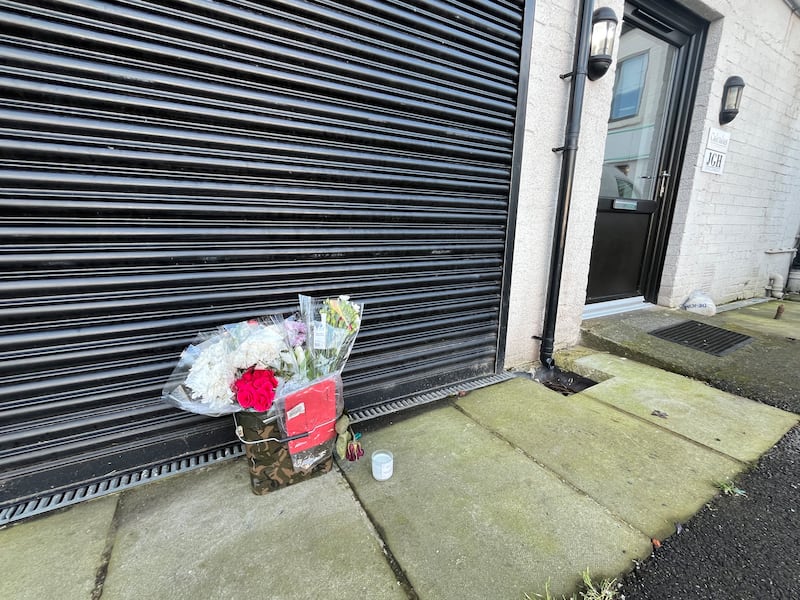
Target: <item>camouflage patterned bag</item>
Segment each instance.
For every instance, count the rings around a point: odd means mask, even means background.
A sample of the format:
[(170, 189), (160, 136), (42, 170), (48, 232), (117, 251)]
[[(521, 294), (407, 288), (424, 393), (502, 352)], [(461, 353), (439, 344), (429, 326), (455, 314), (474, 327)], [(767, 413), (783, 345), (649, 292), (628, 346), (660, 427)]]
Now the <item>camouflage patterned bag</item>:
[(242, 429), (243, 440), (255, 442), (265, 440), (256, 444), (245, 444), (245, 451), (249, 466), (251, 487), (254, 494), (262, 495), (331, 471), (333, 461), (332, 452), (333, 441), (328, 444), (327, 457), (306, 471), (295, 471), (287, 444), (276, 441), (282, 437), (276, 421), (264, 423), (265, 413), (240, 412), (237, 416), (237, 420)]

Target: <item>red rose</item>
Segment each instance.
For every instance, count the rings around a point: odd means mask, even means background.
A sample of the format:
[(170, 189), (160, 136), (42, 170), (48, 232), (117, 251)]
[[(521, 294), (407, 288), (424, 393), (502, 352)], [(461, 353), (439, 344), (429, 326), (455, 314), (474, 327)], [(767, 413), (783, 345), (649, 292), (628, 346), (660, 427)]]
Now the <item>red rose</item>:
[(234, 382), (237, 402), (244, 408), (252, 408), (258, 412), (267, 412), (273, 403), (278, 382), (273, 372), (269, 370), (257, 370), (254, 368), (250, 368), (242, 374), (240, 378)]

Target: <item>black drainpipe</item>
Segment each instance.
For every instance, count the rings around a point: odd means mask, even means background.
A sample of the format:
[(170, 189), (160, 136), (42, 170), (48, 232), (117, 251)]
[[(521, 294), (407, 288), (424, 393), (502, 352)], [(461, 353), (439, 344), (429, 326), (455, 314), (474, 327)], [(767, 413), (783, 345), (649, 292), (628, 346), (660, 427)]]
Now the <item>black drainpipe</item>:
[(543, 366), (550, 369), (555, 366), (553, 356), (556, 324), (569, 212), (574, 176), (584, 92), (587, 76), (587, 69), (590, 46), (594, 0), (583, 0), (579, 16), (579, 27), (577, 35), (574, 63), (572, 72), (561, 77), (571, 79), (571, 85), (564, 146), (560, 148), (554, 148), (553, 152), (563, 152), (550, 263), (549, 278), (540, 351), (540, 360)]

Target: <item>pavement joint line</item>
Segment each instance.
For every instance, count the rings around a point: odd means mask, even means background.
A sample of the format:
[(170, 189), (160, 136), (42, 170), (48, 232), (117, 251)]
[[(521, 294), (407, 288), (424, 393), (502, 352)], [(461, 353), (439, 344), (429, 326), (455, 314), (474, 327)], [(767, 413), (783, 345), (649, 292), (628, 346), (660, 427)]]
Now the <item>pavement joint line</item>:
[(376, 521), (373, 516), (363, 503), (355, 488), (344, 470), (334, 461), (335, 469), (343, 478), (351, 492), (353, 497), (360, 507), (366, 516), (376, 536), (380, 542), (386, 562), (392, 571), (401, 587), (409, 600), (420, 600), (420, 599), (404, 570), (395, 556), (385, 538), (383, 529)]
[(120, 493), (115, 499), (115, 503), (114, 512), (106, 534), (106, 540), (104, 549), (100, 557), (100, 563), (97, 568), (95, 574), (95, 584), (89, 600), (98, 600), (102, 597), (104, 584), (108, 573), (108, 569), (116, 540), (120, 522), (120, 511), (122, 496)]
[(738, 463), (747, 468), (751, 468), (759, 461), (746, 461), (730, 455), (722, 451), (706, 445), (683, 434), (662, 426), (657, 423), (639, 415), (625, 410), (609, 402), (589, 395), (583, 395), (583, 392), (578, 392), (572, 396), (581, 396), (581, 400), (587, 400), (596, 402), (613, 409), (618, 412), (663, 431), (678, 438), (688, 442), (695, 446), (712, 452), (723, 457), (730, 459)]
[(588, 499), (617, 521), (631, 530), (650, 539), (650, 535), (642, 531), (606, 506), (587, 492), (535, 458), (535, 457), (516, 445), (500, 433), (486, 426), (475, 419), (459, 405), (453, 404), (454, 407), (472, 421), (498, 439), (506, 444), (565, 485), (580, 495)]

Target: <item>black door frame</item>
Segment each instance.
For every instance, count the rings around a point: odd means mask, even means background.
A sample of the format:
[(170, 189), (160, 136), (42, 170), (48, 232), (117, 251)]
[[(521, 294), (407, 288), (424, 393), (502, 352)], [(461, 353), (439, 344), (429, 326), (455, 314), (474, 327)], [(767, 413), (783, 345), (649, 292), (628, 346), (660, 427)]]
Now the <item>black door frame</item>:
[(682, 174), (682, 168), (701, 68), (708, 26), (708, 22), (678, 4), (661, 0), (626, 0), (624, 19), (656, 37), (677, 45), (676, 72), (686, 74), (681, 81), (676, 81), (674, 89), (675, 97), (665, 125), (664, 143), (661, 152), (661, 160), (657, 172), (668, 172), (672, 175), (667, 178), (665, 192), (652, 219), (648, 239), (648, 247), (644, 255), (641, 291), (646, 301), (656, 303), (664, 266), (678, 189)]

